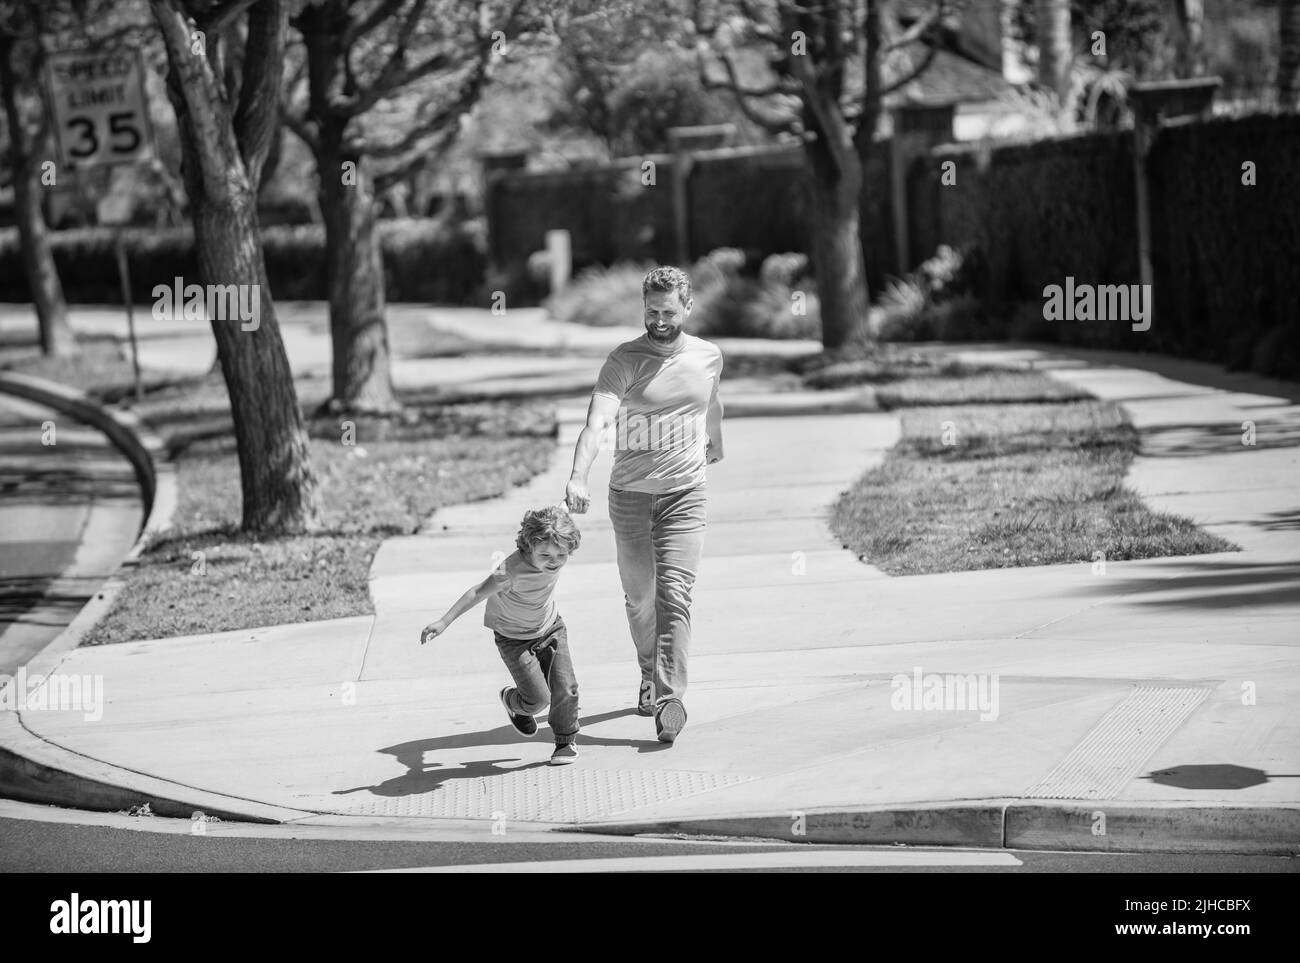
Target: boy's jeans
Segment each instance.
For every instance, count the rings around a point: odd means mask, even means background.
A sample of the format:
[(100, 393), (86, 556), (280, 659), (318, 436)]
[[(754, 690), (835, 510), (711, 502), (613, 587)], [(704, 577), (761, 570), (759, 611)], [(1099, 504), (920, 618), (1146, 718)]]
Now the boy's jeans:
[(573, 742), (579, 730), (578, 688), (567, 644), (567, 627), (559, 615), (544, 636), (527, 640), (512, 639), (499, 633), (494, 633), (498, 650), (516, 685), (515, 689), (507, 694), (506, 702), (513, 713), (535, 716), (550, 703), (548, 721), (554, 735), (556, 746)]
[(706, 491), (703, 483), (695, 487), (659, 495), (613, 489), (609, 490), (609, 512), (616, 540), (618, 566), (625, 597), (625, 608), (643, 679), (653, 681), (657, 706), (670, 699), (682, 700), (687, 686), (687, 663), (691, 634), (690, 608), (692, 591), (701, 558), (706, 520)]

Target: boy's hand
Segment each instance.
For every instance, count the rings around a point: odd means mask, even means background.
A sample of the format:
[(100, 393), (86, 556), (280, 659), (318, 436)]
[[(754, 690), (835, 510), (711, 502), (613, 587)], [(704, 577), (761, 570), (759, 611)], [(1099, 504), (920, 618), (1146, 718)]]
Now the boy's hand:
[(448, 626), (444, 620), (440, 619), (425, 627), (421, 635), (420, 641), (422, 645), (439, 635), (443, 634), (446, 630)]

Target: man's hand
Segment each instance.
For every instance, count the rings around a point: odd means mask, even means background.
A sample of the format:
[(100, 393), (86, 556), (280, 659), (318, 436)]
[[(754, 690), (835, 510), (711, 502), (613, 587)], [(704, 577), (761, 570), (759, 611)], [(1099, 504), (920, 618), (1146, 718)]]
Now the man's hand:
[(720, 462), (723, 458), (723, 452), (720, 445), (715, 446), (711, 440), (706, 447), (706, 462), (710, 465)]
[(422, 645), (439, 635), (443, 634), (447, 630), (448, 625), (444, 619), (439, 619), (425, 627), (421, 635), (420, 641)]
[(590, 506), (590, 497), (587, 482), (577, 479), (571, 478), (566, 487), (565, 503), (569, 511), (578, 514), (585, 513)]

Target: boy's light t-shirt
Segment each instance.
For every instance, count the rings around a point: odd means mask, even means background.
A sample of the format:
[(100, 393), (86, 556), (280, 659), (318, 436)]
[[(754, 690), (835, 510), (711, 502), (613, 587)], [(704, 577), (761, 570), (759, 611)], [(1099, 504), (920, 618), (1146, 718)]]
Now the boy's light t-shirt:
[(723, 363), (721, 350), (709, 341), (683, 333), (672, 347), (660, 346), (645, 335), (615, 347), (602, 367), (593, 393), (618, 399), (620, 406), (614, 425), (614, 461), (610, 484), (613, 489), (661, 494), (698, 485), (705, 480), (707, 439), (706, 420), (710, 402), (718, 386)]
[(505, 586), (485, 601), (484, 625), (505, 636), (517, 639), (532, 639), (541, 636), (551, 628), (557, 616), (554, 592), (561, 569), (550, 571), (533, 567), (517, 550), (500, 563), (492, 573), (493, 579)]

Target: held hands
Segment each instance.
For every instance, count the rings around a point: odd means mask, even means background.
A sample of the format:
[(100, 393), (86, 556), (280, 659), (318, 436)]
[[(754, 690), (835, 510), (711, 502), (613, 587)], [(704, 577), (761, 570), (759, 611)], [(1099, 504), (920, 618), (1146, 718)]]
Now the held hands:
[(566, 487), (565, 502), (570, 512), (578, 514), (585, 513), (590, 506), (590, 495), (586, 481), (570, 479)]
[(421, 634), (420, 641), (422, 645), (445, 632), (448, 627), (448, 623), (443, 619), (440, 619), (431, 623), (425, 627)]

